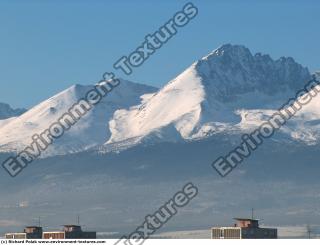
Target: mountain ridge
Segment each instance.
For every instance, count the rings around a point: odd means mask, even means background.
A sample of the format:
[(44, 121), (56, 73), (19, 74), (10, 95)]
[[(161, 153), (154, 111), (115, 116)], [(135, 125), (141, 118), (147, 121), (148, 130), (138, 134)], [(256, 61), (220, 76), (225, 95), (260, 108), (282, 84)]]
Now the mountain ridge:
[[(99, 103), (74, 125), (68, 130), (64, 136), (58, 139), (44, 152), (44, 156), (48, 156), (58, 154), (63, 154), (76, 152), (88, 149), (104, 142), (109, 134), (107, 123), (114, 111), (120, 108), (126, 108), (132, 105), (140, 102), (140, 97), (146, 93), (151, 93), (156, 91), (155, 87), (135, 83), (121, 79), (119, 87), (102, 99)], [(49, 126), (59, 118), (75, 103), (84, 97), (87, 92), (95, 86), (91, 85), (80, 85), (76, 84), (55, 95), (35, 106), (19, 117), (14, 119), (0, 127), (0, 151), (17, 151), (22, 149), (27, 145), (31, 143), (31, 138), (33, 134), (39, 134), (43, 131), (49, 128)], [(20, 132), (14, 134), (11, 132)]]
[[(249, 49), (241, 45), (225, 44), (193, 63), (179, 75), (159, 89), (150, 86), (122, 80), (120, 87), (113, 90), (108, 96), (83, 118), (78, 122), (60, 139), (56, 140), (53, 146), (46, 151), (46, 155), (64, 154), (84, 151), (101, 147), (107, 152), (125, 149), (141, 143), (150, 144), (169, 141), (169, 142), (199, 140), (222, 133), (233, 134), (239, 134), (253, 129), (264, 122), (276, 109), (294, 95), (311, 76), (307, 68), (297, 63), (290, 57), (284, 57), (274, 60), (268, 55), (252, 54)], [(93, 85), (80, 85), (76, 84), (44, 101), (17, 118), (4, 122), (0, 120), (0, 151), (17, 151), (30, 143), (32, 133), (39, 133), (53, 122), (73, 104), (83, 96)], [(320, 114), (316, 109), (320, 101), (318, 97), (287, 125), (281, 131), (285, 139), (302, 140), (309, 144), (317, 142), (320, 137), (320, 123)]]
[[(166, 132), (165, 128), (174, 126), (183, 140), (198, 139), (227, 130), (233, 131), (242, 129), (241, 125), (243, 121), (243, 110), (248, 110), (247, 114), (265, 113), (269, 114), (268, 110), (275, 110), (289, 98), (296, 94), (296, 89), (301, 89), (304, 83), (312, 77), (307, 69), (295, 62), (293, 58), (281, 58), (277, 60), (272, 60), (269, 55), (253, 54), (245, 46), (227, 44), (220, 47), (201, 59), (195, 62), (179, 75), (164, 86), (149, 100), (129, 110), (119, 110), (115, 112), (113, 119), (109, 123), (112, 135), (107, 144), (125, 140), (127, 138), (143, 139), (150, 134), (158, 133), (162, 139), (166, 137), (158, 131)], [(174, 139), (179, 140), (179, 136)]]

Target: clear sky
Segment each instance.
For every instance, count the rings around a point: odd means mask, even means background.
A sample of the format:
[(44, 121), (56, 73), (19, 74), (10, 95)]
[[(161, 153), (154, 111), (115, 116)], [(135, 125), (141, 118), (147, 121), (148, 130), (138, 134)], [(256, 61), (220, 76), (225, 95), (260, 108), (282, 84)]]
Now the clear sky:
[[(5, 102), (15, 107), (31, 107), (75, 83), (88, 84), (96, 82), (104, 71), (112, 71), (112, 64), (123, 55), (127, 55), (138, 47), (144, 40), (145, 35), (153, 33), (183, 7), (187, 1), (162, 0), (154, 1), (111, 0), (107, 1), (91, 0), (54, 0), (50, 1), (40, 0), (36, 1), (0, 0), (0, 102)], [(320, 70), (320, 49), (319, 45), (320, 33), (319, 29), (320, 1), (269, 0), (263, 1), (204, 1), (197, 0), (192, 1), (199, 9), (198, 16), (194, 19), (140, 67), (134, 70), (133, 74), (126, 77), (119, 70), (116, 74), (129, 80), (155, 85), (160, 87), (181, 72), (192, 63), (224, 43), (243, 44), (253, 52), (269, 53), (274, 59), (283, 56), (292, 56), (300, 63), (308, 67), (311, 71)]]

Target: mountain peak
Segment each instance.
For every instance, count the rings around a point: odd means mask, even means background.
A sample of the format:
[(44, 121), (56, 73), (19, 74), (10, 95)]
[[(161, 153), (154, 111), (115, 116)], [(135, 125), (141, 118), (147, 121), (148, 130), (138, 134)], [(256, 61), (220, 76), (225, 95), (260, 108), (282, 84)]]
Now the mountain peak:
[[(264, 108), (277, 108), (286, 98), (290, 98), (310, 77), (308, 69), (303, 67), (291, 58), (281, 58), (274, 61), (270, 56), (259, 53), (252, 55), (249, 49), (241, 45), (224, 44), (206, 56), (194, 63), (179, 75), (168, 83), (153, 96), (142, 104), (127, 110), (116, 111), (109, 125), (112, 134), (108, 143), (122, 142), (127, 139), (144, 138), (149, 135), (154, 135), (154, 131), (163, 138), (169, 139), (173, 127), (179, 132), (180, 137), (186, 139), (201, 138), (208, 134), (225, 130), (240, 123), (242, 117), (235, 112), (244, 108), (248, 110)], [(180, 141), (179, 137), (175, 139)]]
[(208, 59), (212, 57), (213, 56), (222, 56), (226, 55), (231, 56), (246, 56), (250, 55), (251, 57), (251, 53), (249, 49), (242, 45), (222, 44), (224, 45), (222, 45), (213, 51), (208, 55), (203, 58), (204, 59)]
[(294, 91), (300, 88), (311, 77), (308, 69), (300, 65), (292, 57), (282, 57), (277, 60), (273, 60), (270, 56), (259, 53), (252, 55), (249, 49), (241, 45), (237, 45), (225, 44), (216, 49), (208, 55), (204, 57), (194, 64), (190, 69), (194, 69), (197, 74), (201, 79), (204, 86), (222, 102), (233, 100), (240, 95), (256, 91), (268, 95), (279, 93), (289, 90)]
[(238, 60), (238, 61), (242, 60), (256, 62), (268, 62), (285, 63), (293, 65), (300, 65), (291, 57), (287, 57), (283, 56), (276, 60), (274, 60), (267, 54), (263, 54), (260, 52), (253, 54), (251, 52), (248, 48), (243, 45), (224, 44), (219, 47), (207, 55), (200, 59), (197, 63), (207, 62), (219, 58), (221, 59), (224, 58), (224, 60), (220, 60), (220, 62), (225, 61), (228, 59)]
[[(141, 101), (140, 96), (150, 93), (155, 93), (157, 89), (150, 86), (134, 83), (129, 81), (121, 80), (119, 87), (101, 99), (102, 100), (89, 111), (68, 130), (67, 130), (62, 138), (56, 141), (44, 152), (44, 156), (59, 154), (63, 154), (80, 151), (102, 144), (111, 136), (107, 125), (114, 112), (119, 109), (128, 108), (137, 104)], [(70, 112), (70, 108), (74, 106), (80, 99), (85, 98), (87, 92), (95, 87), (92, 85), (85, 85), (75, 84), (30, 109), (29, 111), (18, 117), (2, 123), (0, 119), (0, 151), (13, 151), (20, 150), (30, 143), (33, 134), (39, 134), (48, 129), (51, 124), (58, 121), (63, 114)], [(1, 114), (1, 106), (0, 108), (0, 116)]]

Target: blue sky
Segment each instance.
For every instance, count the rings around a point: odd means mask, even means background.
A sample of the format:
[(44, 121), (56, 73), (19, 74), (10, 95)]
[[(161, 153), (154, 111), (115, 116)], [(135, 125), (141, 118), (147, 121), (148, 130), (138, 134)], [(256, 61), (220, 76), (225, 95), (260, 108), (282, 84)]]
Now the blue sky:
[[(104, 71), (112, 71), (112, 64), (123, 55), (127, 55), (138, 47), (144, 40), (145, 35), (154, 32), (182, 8), (187, 1), (160, 0), (156, 1), (112, 1), (84, 0), (48, 1), (43, 0), (33, 1), (1, 0), (0, 5), (0, 84), (0, 102), (5, 102), (15, 107), (31, 107), (75, 83), (88, 84), (96, 82)], [(300, 63), (308, 67), (311, 71), (320, 70), (319, 58), (320, 54), (319, 41), (320, 37), (319, 24), (320, 2), (314, 1), (214, 1), (192, 1), (199, 9), (199, 15), (194, 19), (140, 67), (135, 69), (132, 75), (126, 77), (119, 70), (116, 74), (129, 80), (160, 86), (172, 79), (192, 63), (224, 43), (243, 44), (253, 52), (269, 53), (274, 59), (283, 56), (292, 56)]]

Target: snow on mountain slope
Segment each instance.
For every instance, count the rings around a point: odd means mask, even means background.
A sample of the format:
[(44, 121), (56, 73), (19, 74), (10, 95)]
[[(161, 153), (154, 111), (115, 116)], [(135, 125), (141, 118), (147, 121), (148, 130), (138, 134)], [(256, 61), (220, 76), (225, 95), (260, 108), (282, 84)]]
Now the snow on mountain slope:
[[(288, 123), (281, 128), (281, 132), (286, 134), (293, 139), (299, 140), (304, 142), (308, 144), (313, 144), (317, 143), (320, 139), (320, 110), (319, 112), (320, 104), (320, 95), (315, 96), (311, 102), (304, 106)], [(263, 109), (249, 110), (243, 109), (236, 112), (241, 116), (241, 121), (238, 126), (244, 130), (252, 130), (252, 128), (260, 125), (268, 119), (277, 110), (273, 109)], [(320, 77), (318, 73), (314, 73), (318, 81)], [(288, 100), (289, 96), (283, 99), (283, 103)]]
[[(253, 54), (243, 46), (226, 44), (222, 46), (193, 64), (181, 74), (167, 84), (157, 93), (139, 105), (133, 107), (128, 110), (124, 109), (116, 111), (109, 124), (112, 135), (106, 145), (118, 142), (123, 142), (129, 138), (138, 140), (145, 139), (155, 135), (166, 140), (192, 139), (205, 137), (226, 130), (231, 132), (240, 130), (251, 124), (256, 126), (261, 122), (256, 113), (264, 115), (264, 119), (271, 111), (276, 109), (303, 87), (304, 83), (311, 78), (308, 70), (297, 63), (291, 58), (282, 57), (277, 60), (272, 60), (269, 55)], [(178, 133), (173, 136), (173, 127)]]
[[(182, 132), (186, 134), (191, 130), (190, 124), (196, 123), (199, 119), (201, 109), (200, 104), (204, 99), (204, 92), (200, 80), (193, 71), (187, 70), (180, 75), (174, 80), (150, 98), (144, 101), (144, 103), (129, 110), (124, 110), (126, 109), (116, 111), (113, 119), (110, 123), (110, 129), (112, 133), (112, 137), (109, 142), (118, 141), (122, 139), (129, 138), (149, 133), (156, 129), (166, 126), (173, 122), (178, 118), (180, 118), (180, 127)], [(189, 124), (183, 125), (184, 120), (188, 121)]]
[(12, 109), (9, 104), (4, 103), (0, 103), (0, 120), (6, 119), (9, 118), (18, 116), (26, 112), (26, 109), (19, 109), (21, 108), (16, 109)]
[[(121, 85), (104, 98), (100, 103), (44, 152), (48, 155), (54, 155), (81, 151), (98, 146), (107, 151), (126, 148), (143, 142), (147, 144), (166, 141), (185, 141), (206, 138), (222, 132), (230, 134), (236, 134), (246, 131), (252, 130), (266, 120), (284, 103), (296, 94), (311, 77), (308, 69), (303, 67), (290, 58), (282, 57), (274, 61), (269, 55), (253, 54), (244, 46), (226, 44), (220, 47), (208, 55), (197, 61), (158, 91), (152, 87), (122, 80)], [(88, 91), (92, 86), (75, 85), (66, 90), (41, 103), (19, 117), (0, 120), (0, 151), (19, 151), (32, 142), (31, 136), (46, 129), (54, 122)], [(320, 105), (319, 95), (280, 131), (287, 137), (313, 143), (320, 139), (320, 114), (318, 109)]]
[[(91, 110), (68, 131), (44, 152), (48, 155), (61, 154), (80, 151), (103, 143), (109, 138), (110, 134), (108, 127), (108, 122), (112, 116), (115, 110), (122, 108), (127, 108), (140, 102), (140, 96), (147, 93), (155, 92), (157, 89), (153, 87), (122, 80), (120, 85), (111, 92), (98, 104)], [(20, 150), (32, 142), (32, 134), (39, 133), (45, 130), (73, 105), (87, 93), (93, 86), (74, 85), (34, 107), (22, 115), (0, 125), (0, 151), (13, 151)]]

